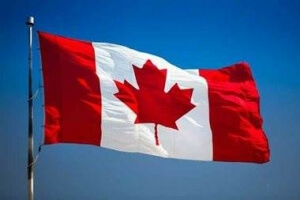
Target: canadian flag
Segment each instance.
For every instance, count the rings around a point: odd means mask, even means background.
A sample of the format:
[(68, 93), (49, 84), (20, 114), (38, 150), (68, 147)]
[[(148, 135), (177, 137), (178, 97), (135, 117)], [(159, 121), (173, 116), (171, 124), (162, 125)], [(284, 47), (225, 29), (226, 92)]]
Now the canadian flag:
[(66, 143), (89, 144), (126, 152), (136, 152), (158, 156), (171, 158), (195, 160), (216, 161), (248, 162), (263, 163), (269, 161), (269, 151), (268, 142), (262, 128), (262, 119), (259, 112), (259, 95), (249, 67), (247, 63), (240, 63), (217, 70), (183, 70), (171, 64), (162, 58), (118, 45), (106, 43), (98, 43), (76, 40), (43, 32), (39, 33), (43, 71), (45, 111), (45, 137), (44, 144)]

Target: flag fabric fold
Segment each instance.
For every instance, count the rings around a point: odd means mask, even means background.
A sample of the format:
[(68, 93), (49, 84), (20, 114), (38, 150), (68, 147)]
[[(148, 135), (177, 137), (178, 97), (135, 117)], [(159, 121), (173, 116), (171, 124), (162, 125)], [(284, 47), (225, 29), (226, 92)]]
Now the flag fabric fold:
[(67, 143), (84, 144), (89, 144), (126, 152), (136, 152), (164, 157), (181, 159), (215, 161), (246, 162), (264, 163), (269, 161), (269, 150), (267, 138), (262, 128), (262, 120), (259, 109), (259, 95), (249, 67), (247, 63), (240, 63), (216, 70), (183, 70), (171, 64), (160, 57), (134, 50), (123, 46), (106, 43), (98, 43), (76, 40), (39, 31), (39, 37), (43, 70), (45, 111), (45, 144)]

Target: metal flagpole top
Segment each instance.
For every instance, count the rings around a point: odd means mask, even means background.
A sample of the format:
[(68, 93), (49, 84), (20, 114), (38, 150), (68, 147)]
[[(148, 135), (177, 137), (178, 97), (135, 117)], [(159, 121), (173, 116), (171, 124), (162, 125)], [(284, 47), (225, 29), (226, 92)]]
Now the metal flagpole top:
[(28, 16), (27, 18), (26, 25), (31, 26), (35, 25), (34, 24), (34, 17), (32, 16)]

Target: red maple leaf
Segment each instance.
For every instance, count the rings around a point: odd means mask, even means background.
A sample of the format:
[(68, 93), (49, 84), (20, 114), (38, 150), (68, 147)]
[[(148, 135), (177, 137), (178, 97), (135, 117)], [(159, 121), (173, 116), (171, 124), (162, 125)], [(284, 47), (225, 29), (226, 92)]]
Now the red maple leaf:
[(159, 145), (157, 129), (158, 124), (178, 130), (177, 126), (175, 122), (181, 117), (195, 107), (190, 101), (194, 89), (180, 89), (177, 83), (166, 93), (164, 91), (166, 80), (167, 69), (160, 70), (148, 59), (141, 69), (133, 65), (134, 71), (139, 88), (138, 90), (125, 80), (124, 83), (117, 81), (115, 83), (119, 91), (115, 96), (128, 106), (137, 115), (135, 123), (155, 123), (155, 133), (156, 145)]

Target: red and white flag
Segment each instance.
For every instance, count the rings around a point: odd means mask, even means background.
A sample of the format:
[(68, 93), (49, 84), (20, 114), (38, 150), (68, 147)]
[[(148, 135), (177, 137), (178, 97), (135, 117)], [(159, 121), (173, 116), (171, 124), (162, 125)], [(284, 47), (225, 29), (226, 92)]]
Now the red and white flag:
[(75, 40), (42, 32), (39, 32), (39, 36), (43, 69), (45, 104), (45, 144), (66, 143), (89, 144), (126, 152), (136, 152), (171, 158), (213, 161), (251, 162), (260, 163), (269, 162), (269, 151), (268, 142), (262, 128), (262, 119), (259, 112), (259, 95), (249, 67), (247, 63), (240, 63), (217, 70), (183, 70), (171, 64), (162, 58), (118, 45), (106, 43), (98, 43)]

